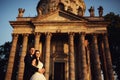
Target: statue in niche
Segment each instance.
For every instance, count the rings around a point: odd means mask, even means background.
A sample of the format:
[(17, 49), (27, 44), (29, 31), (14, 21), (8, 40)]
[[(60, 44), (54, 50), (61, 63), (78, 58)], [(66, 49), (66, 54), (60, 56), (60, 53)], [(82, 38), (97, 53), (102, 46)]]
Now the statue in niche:
[(53, 1), (51, 2), (50, 2), (49, 6), (50, 6), (49, 10), (52, 11), (53, 11), (57, 10), (58, 6), (56, 2), (57, 1)]
[(68, 10), (68, 6), (70, 6), (70, 0), (61, 0), (59, 4), (65, 5), (64, 6), (64, 10), (68, 11), (66, 10)]
[(83, 11), (81, 7), (79, 6), (78, 10), (78, 14), (79, 16), (83, 16)]
[(68, 7), (67, 11), (70, 12), (72, 12), (74, 10), (70, 7), (72, 6), (68, 6)]
[(90, 17), (94, 17), (94, 7), (91, 6), (90, 9), (88, 9), (90, 13)]
[(61, 10), (65, 10), (65, 7), (63, 3), (59, 3), (58, 5), (58, 9)]
[(67, 11), (71, 12), (77, 15), (78, 13), (78, 8), (81, 7), (83, 16), (86, 8), (85, 4), (83, 0), (61, 0), (60, 2), (64, 4), (64, 10)]
[(23, 15), (25, 11), (25, 9), (19, 8), (18, 10), (19, 14), (18, 12), (18, 17), (23, 17)]
[(100, 5), (98, 9), (99, 17), (102, 17), (103, 13), (103, 7), (101, 6)]
[(47, 11), (45, 10), (49, 10), (47, 8), (47, 0), (40, 0), (36, 8), (38, 16), (45, 14)]

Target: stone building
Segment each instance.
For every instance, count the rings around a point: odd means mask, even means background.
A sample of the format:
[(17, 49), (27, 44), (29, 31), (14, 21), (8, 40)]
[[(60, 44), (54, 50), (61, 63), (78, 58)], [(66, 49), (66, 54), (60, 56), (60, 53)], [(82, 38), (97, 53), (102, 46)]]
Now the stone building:
[(114, 80), (114, 76), (113, 74), (111, 58), (108, 41), (107, 34), (107, 27), (109, 23), (105, 21), (101, 13), (100, 16), (95, 16), (94, 13), (94, 8), (92, 7), (89, 9), (90, 15), (89, 17), (85, 16), (84, 15), (86, 8), (86, 4), (85, 6), (84, 0), (40, 0), (36, 8), (37, 12), (37, 16), (33, 17), (23, 17), (24, 12), (25, 10), (21, 8), (18, 9), (19, 13), (16, 21), (10, 21), (11, 26), (13, 27), (12, 40), (12, 45), (10, 53), (6, 76), (5, 80), (21, 80), (23, 79), (24, 67), (24, 55), (25, 57), (27, 51), (30, 46), (34, 46), (36, 50), (37, 49), (40, 50), (42, 54), (42, 58), (45, 65), (45, 70), (46, 70), (45, 74), (46, 80), (104, 80)]

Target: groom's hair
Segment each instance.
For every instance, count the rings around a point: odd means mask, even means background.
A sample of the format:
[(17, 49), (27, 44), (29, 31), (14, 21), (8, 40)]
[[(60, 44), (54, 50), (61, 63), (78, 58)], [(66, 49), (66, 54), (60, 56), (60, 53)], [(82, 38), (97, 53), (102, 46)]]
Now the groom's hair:
[(31, 48), (34, 48), (34, 46), (29, 46), (27, 50), (27, 53), (29, 53)]

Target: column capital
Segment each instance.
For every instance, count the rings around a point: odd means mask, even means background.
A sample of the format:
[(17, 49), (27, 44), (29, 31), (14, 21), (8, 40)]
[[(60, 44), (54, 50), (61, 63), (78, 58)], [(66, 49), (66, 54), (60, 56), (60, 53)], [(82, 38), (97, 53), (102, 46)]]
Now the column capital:
[(14, 33), (13, 32), (12, 37), (18, 37), (19, 34)]
[(102, 35), (104, 36), (108, 36), (108, 33), (103, 33)]
[[(106, 33), (104, 34), (103, 35), (103, 40), (108, 41), (108, 34)], [(108, 43), (108, 45), (109, 45), (109, 44)]]
[(40, 35), (42, 33), (38, 32), (35, 32), (34, 35)]
[(91, 34), (93, 39), (93, 40), (97, 40), (97, 38), (98, 34), (95, 33)]
[(74, 36), (76, 34), (74, 32), (70, 32), (67, 34), (72, 35)]
[(48, 32), (46, 32), (45, 35), (50, 36), (52, 36), (52, 33)]
[(29, 34), (28, 33), (24, 33), (24, 34), (21, 35), (23, 36), (29, 36)]
[(99, 34), (95, 33), (90, 34), (93, 36), (97, 36)]
[(79, 32), (80, 35), (86, 35), (86, 33), (84, 32)]

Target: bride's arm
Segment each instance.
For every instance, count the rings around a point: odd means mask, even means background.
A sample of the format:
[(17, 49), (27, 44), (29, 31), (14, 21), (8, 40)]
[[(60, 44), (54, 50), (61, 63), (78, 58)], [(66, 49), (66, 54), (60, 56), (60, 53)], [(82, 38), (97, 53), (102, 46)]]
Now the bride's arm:
[(36, 66), (36, 59), (33, 59), (32, 64), (34, 66)]

